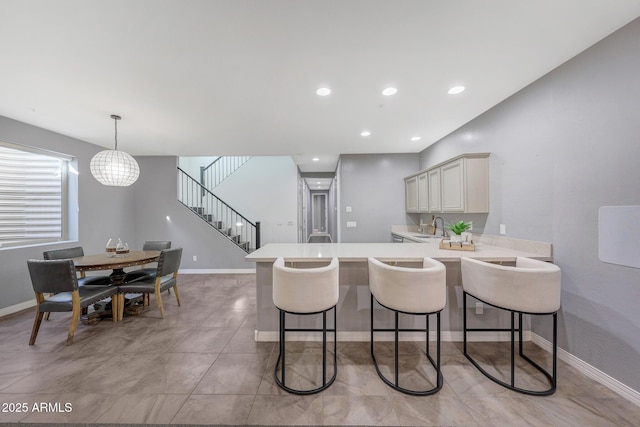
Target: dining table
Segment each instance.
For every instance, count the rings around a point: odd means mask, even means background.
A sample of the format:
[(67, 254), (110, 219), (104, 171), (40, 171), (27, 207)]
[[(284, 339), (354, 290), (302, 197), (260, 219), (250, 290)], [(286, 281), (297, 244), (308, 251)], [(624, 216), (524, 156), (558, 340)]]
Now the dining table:
[[(128, 253), (118, 254), (111, 252), (87, 255), (80, 257), (72, 258), (76, 271), (80, 272), (83, 274), (88, 271), (113, 270), (109, 276), (112, 286), (118, 286), (125, 282), (127, 274), (124, 270), (124, 268), (142, 265), (158, 261), (161, 252), (154, 250), (129, 251)], [(117, 310), (116, 313), (121, 313), (120, 305), (124, 305), (124, 295), (117, 295), (112, 299), (111, 310)]]

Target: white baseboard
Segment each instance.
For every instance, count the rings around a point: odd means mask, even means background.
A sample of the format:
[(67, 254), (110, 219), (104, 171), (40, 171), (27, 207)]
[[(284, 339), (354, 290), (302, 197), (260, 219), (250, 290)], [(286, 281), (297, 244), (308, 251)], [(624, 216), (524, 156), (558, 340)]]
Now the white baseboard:
[[(474, 332), (468, 336), (468, 342), (502, 341), (510, 341), (510, 332)], [(341, 342), (368, 342), (370, 339), (370, 332), (366, 331), (338, 331), (337, 340)], [(317, 334), (302, 332), (287, 332), (287, 340), (298, 341), (321, 341), (321, 335)], [(279, 335), (278, 331), (260, 331), (256, 330), (254, 334), (255, 340), (259, 342), (275, 342), (279, 341)], [(441, 342), (463, 342), (463, 335), (461, 331), (441, 331)], [(424, 334), (419, 332), (400, 332), (400, 339), (404, 341), (424, 341)], [(376, 341), (391, 341), (395, 338), (393, 332), (376, 332), (375, 337)], [(524, 331), (523, 336), (523, 341), (531, 341), (531, 331)], [(430, 331), (430, 340), (436, 340), (436, 331)]]
[(35, 298), (32, 300), (26, 301), (22, 303), (0, 309), (0, 317), (7, 316), (36, 306), (36, 302)]
[[(586, 376), (600, 383), (640, 407), (640, 392), (633, 389), (575, 356), (567, 351), (558, 347), (557, 351), (559, 359), (567, 363), (579, 371)], [(547, 351), (552, 353), (552, 343), (544, 338), (535, 333), (531, 333), (531, 341)]]
[(252, 269), (179, 269), (179, 274), (255, 274), (257, 269)]

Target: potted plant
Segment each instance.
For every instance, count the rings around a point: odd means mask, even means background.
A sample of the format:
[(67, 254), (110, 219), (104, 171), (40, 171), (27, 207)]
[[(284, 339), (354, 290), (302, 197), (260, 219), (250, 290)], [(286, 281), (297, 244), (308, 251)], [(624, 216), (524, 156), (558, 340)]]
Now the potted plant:
[(460, 221), (449, 225), (448, 224), (448, 228), (452, 234), (450, 237), (452, 242), (460, 242), (464, 241), (462, 234), (467, 232), (471, 228), (472, 224), (471, 222)]

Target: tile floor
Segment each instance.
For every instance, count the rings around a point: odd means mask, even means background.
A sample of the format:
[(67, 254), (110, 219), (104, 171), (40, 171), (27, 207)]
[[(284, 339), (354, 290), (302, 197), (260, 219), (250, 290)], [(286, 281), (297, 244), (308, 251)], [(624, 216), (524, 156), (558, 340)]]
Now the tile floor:
[[(552, 397), (528, 397), (505, 389), (486, 379), (462, 356), (459, 343), (442, 343), (444, 388), (436, 396), (412, 397), (393, 391), (378, 378), (368, 353), (368, 343), (338, 343), (338, 378), (329, 389), (317, 395), (300, 397), (287, 394), (274, 385), (272, 373), (277, 355), (276, 343), (254, 343), (255, 309), (255, 275), (183, 275), (178, 278), (183, 307), (178, 307), (173, 296), (164, 295), (166, 318), (160, 319), (153, 297), (151, 308), (118, 324), (103, 320), (92, 326), (79, 325), (72, 347), (64, 345), (71, 315), (56, 313), (42, 326), (35, 346), (27, 346), (34, 316), (32, 310), (0, 319), (0, 425), (12, 423), (233, 424), (294, 425), (513, 426), (634, 426), (640, 421), (640, 408), (559, 361), (559, 383), (557, 392)], [(296, 353), (305, 348), (305, 354), (293, 354), (290, 358), (297, 373), (312, 375), (319, 348), (316, 343), (292, 343), (291, 350)], [(488, 343), (478, 343), (473, 346), (487, 364), (504, 367), (505, 351)], [(405, 343), (401, 348), (405, 358), (402, 364), (413, 372), (417, 363), (422, 363), (416, 343)], [(427, 369), (423, 374), (404, 373), (400, 381), (428, 384), (430, 373)], [(63, 409), (52, 412), (35, 412), (32, 406), (43, 402), (59, 403)], [(376, 343), (381, 363), (391, 360), (387, 343)], [(546, 353), (530, 344), (528, 350), (544, 358)], [(26, 404), (27, 412), (18, 412), (15, 404)], [(523, 380), (534, 385), (537, 380), (534, 375)], [(64, 412), (64, 403), (71, 403), (71, 411)]]

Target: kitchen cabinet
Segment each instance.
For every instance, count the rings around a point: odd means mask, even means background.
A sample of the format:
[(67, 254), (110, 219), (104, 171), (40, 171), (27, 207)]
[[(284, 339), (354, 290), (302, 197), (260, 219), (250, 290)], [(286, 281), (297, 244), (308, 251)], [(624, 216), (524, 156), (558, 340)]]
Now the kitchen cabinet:
[(410, 177), (405, 178), (407, 198), (407, 213), (420, 213), (424, 212), (435, 213), (459, 212), (464, 213), (489, 213), (489, 153), (473, 153), (461, 155), (439, 164)]
[(429, 212), (429, 200), (428, 193), (429, 195), (428, 181), (428, 177), (427, 172), (417, 176), (418, 182), (418, 212), (420, 213)]
[(405, 205), (407, 213), (418, 213), (418, 180), (417, 176), (406, 178), (405, 183)]
[(458, 159), (440, 167), (441, 179), (442, 212), (465, 212), (465, 207), (464, 168), (464, 159)]
[(428, 177), (428, 188), (429, 212), (440, 212), (442, 208), (441, 201), (441, 193), (440, 172), (440, 168), (437, 168), (430, 170), (426, 173)]

